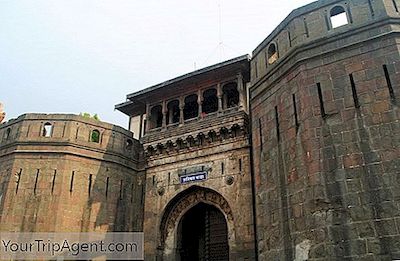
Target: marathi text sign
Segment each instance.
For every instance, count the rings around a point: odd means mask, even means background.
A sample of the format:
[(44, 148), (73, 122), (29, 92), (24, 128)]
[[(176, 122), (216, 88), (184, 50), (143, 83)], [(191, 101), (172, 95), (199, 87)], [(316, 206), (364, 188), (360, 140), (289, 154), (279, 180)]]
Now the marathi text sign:
[(205, 171), (201, 172), (199, 172), (186, 175), (180, 177), (180, 183), (183, 184), (191, 182), (201, 181), (207, 179), (207, 172)]

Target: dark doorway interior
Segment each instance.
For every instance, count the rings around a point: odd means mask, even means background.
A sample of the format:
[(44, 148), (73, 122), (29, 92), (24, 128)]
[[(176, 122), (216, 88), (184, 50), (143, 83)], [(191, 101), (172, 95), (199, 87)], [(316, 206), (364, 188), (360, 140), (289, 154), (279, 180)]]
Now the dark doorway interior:
[(182, 218), (178, 227), (178, 256), (177, 260), (186, 261), (224, 261), (229, 260), (229, 250), (227, 228), (227, 224), (224, 216), (220, 210), (213, 206), (203, 203), (199, 203), (187, 212)]

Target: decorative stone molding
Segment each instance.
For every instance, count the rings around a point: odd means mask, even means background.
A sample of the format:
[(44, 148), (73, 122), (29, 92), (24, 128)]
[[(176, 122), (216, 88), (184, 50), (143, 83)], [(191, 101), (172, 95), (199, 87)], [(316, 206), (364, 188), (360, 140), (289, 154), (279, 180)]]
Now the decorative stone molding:
[(233, 124), (230, 128), (222, 127), (220, 129), (210, 130), (206, 133), (200, 132), (194, 134), (192, 133), (184, 137), (180, 137), (175, 140), (168, 140), (162, 143), (153, 144), (146, 146), (145, 152), (147, 157), (151, 157), (168, 154), (191, 148), (200, 148), (216, 142), (220, 142), (222, 141), (239, 137), (247, 137), (248, 132), (248, 128), (246, 124), (241, 125), (237, 124)]

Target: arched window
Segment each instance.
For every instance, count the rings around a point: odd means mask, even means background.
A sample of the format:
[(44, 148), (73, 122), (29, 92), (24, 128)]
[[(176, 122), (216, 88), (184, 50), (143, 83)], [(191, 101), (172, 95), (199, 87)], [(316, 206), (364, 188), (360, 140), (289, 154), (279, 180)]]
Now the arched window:
[(8, 140), (10, 138), (11, 132), (11, 128), (7, 128), (4, 134), (4, 140)]
[(203, 101), (202, 112), (206, 113), (206, 114), (218, 111), (218, 103), (217, 90), (215, 89), (207, 89), (203, 94)]
[(271, 43), (268, 48), (268, 64), (272, 64), (278, 59), (278, 55), (277, 48), (275, 43)]
[(172, 100), (174, 101), (170, 101), (167, 105), (168, 112), (167, 113), (167, 124), (170, 124), (179, 123), (180, 117), (179, 101), (177, 100)]
[(129, 138), (126, 142), (126, 149), (129, 151), (131, 151), (133, 147), (133, 141), (130, 139)]
[(90, 141), (92, 142), (99, 143), (100, 141), (100, 132), (97, 130), (93, 130), (91, 133)]
[(341, 26), (349, 24), (347, 14), (344, 8), (344, 7), (338, 5), (338, 6), (333, 7), (330, 11), (330, 19), (332, 27), (332, 28), (336, 28)]
[(53, 129), (53, 125), (50, 123), (48, 122), (44, 124), (42, 132), (42, 136), (45, 137), (51, 137), (52, 135)]
[(237, 106), (238, 106), (239, 102), (239, 93), (237, 89), (237, 83), (233, 82), (225, 85), (224, 84), (223, 91), (223, 99), (224, 107), (225, 109), (230, 108)]
[(190, 95), (185, 98), (184, 115), (184, 120), (190, 119), (198, 117), (198, 104), (197, 99), (198, 99), (196, 94), (192, 94), (194, 95)]
[(152, 106), (151, 113), (151, 124), (150, 128), (152, 129), (154, 128), (158, 128), (162, 126), (163, 116), (162, 111), (162, 107), (161, 105), (157, 105), (153, 107)]

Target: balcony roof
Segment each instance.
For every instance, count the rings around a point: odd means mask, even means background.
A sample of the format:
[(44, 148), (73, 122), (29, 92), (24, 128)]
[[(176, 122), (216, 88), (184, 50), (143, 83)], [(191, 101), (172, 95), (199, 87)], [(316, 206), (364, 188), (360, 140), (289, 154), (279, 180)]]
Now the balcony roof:
[(242, 72), (244, 78), (247, 82), (249, 79), (249, 67), (250, 55), (244, 55), (216, 64), (191, 72), (144, 89), (127, 95), (127, 101), (116, 105), (114, 108), (128, 115), (133, 116), (143, 114), (145, 113), (145, 106), (146, 102), (156, 99), (160, 97), (165, 97), (167, 92), (172, 95), (181, 93), (188, 86), (206, 81), (210, 79), (216, 79), (221, 78), (225, 75), (229, 75), (233, 76), (236, 73)]

